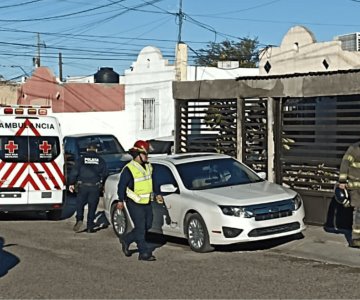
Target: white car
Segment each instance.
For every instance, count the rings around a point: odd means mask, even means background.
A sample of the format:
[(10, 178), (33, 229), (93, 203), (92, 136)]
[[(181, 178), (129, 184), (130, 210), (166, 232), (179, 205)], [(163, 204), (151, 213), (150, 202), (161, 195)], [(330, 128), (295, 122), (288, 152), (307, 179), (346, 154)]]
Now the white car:
[[(152, 202), (154, 216), (153, 225), (150, 231), (163, 234), (187, 239), (192, 250), (198, 252), (207, 252), (213, 250), (213, 245), (225, 245), (237, 243), (262, 240), (292, 235), (302, 232), (306, 228), (304, 221), (305, 216), (303, 203), (299, 194), (290, 189), (267, 181), (239, 161), (227, 155), (208, 153), (186, 153), (150, 158), (153, 169), (153, 180), (155, 192), (161, 192), (165, 202), (163, 206), (155, 201)], [(105, 184), (104, 193), (105, 213), (112, 224), (115, 232), (119, 237), (130, 229), (132, 224), (128, 214), (115, 208), (118, 200), (117, 190), (120, 174), (115, 174), (108, 177)]]

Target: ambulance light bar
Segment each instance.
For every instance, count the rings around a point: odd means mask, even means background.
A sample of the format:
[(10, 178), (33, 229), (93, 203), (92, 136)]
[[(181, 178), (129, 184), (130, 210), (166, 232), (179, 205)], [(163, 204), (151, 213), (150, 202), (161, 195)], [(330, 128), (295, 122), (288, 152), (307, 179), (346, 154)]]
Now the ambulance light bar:
[(32, 115), (47, 115), (48, 113), (48, 109), (52, 108), (49, 106), (3, 106), (3, 113), (7, 115), (25, 115), (23, 114)]

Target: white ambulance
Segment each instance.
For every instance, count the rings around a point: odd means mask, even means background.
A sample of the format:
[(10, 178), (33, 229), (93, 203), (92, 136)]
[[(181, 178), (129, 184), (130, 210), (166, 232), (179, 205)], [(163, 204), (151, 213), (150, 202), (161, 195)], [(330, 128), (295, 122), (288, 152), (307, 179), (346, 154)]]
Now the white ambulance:
[(65, 184), (64, 167), (64, 155), (62, 143), (63, 138), (61, 132), (60, 125), (56, 117), (51, 116), (51, 108), (42, 106), (0, 106), (0, 212), (19, 211), (43, 211), (47, 212), (49, 219), (56, 219), (60, 218), (63, 204)]

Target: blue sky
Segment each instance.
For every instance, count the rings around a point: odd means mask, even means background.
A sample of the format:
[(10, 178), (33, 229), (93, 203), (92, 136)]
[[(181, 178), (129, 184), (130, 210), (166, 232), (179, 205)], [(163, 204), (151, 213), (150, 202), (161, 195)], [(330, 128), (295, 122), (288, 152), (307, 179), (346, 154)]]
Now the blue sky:
[[(0, 5), (0, 74), (7, 79), (13, 79), (26, 73), (30, 74), (34, 68), (33, 59), (40, 49), (41, 65), (50, 67), (58, 75), (59, 54), (61, 51), (63, 64), (63, 76), (87, 75), (94, 74), (101, 67), (113, 67), (115, 71), (121, 74), (128, 69), (142, 48), (149, 45), (157, 46), (168, 60), (173, 61), (175, 44), (178, 38), (179, 28), (179, 0), (1, 0)], [(184, 14), (181, 37), (190, 47), (190, 55), (195, 56), (196, 51), (205, 47), (210, 41), (217, 42), (227, 39), (237, 41), (243, 37), (257, 38), (262, 46), (280, 44), (285, 34), (292, 26), (303, 25), (313, 32), (317, 41), (329, 41), (338, 35), (360, 31), (360, 0), (182, 0), (182, 9)]]

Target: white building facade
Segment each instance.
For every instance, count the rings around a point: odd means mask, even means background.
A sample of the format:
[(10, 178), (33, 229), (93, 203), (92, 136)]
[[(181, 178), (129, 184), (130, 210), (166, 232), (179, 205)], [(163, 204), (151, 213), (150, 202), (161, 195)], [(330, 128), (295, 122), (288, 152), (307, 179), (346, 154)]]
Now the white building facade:
[[(132, 64), (131, 68), (125, 71), (124, 76), (120, 76), (120, 83), (125, 85), (125, 110), (117, 112), (97, 112), (59, 113), (55, 114), (59, 119), (62, 125), (62, 130), (64, 135), (80, 133), (107, 133), (114, 134), (119, 140), (125, 149), (129, 149), (137, 139), (142, 139), (146, 140), (161, 137), (167, 137), (173, 135), (175, 123), (174, 102), (172, 88), (172, 82), (176, 80), (176, 69), (174, 65), (169, 64), (167, 60), (163, 58), (161, 51), (157, 47), (147, 46), (139, 53), (136, 61)], [(239, 76), (255, 76), (259, 74), (258, 68), (239, 68), (223, 69), (212, 67), (203, 67), (187, 66), (187, 81), (202, 80), (227, 79), (234, 79)], [(72, 82), (76, 82), (76, 78), (68, 78)], [(87, 78), (85, 82), (91, 82), (91, 79)], [(83, 83), (83, 78), (79, 81)]]

